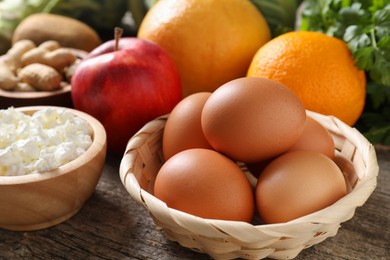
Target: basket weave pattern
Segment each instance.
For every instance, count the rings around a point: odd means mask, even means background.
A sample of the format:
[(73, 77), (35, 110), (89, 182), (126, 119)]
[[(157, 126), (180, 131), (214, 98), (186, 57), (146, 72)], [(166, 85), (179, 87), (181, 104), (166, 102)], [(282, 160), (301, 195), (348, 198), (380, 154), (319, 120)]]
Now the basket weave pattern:
[(161, 140), (167, 115), (158, 118), (148, 123), (136, 134), (129, 141), (120, 165), (120, 173), (121, 181), (131, 197), (147, 208), (156, 225), (162, 228), (170, 240), (176, 241), (183, 246), (199, 252), (206, 253), (216, 259), (232, 259), (236, 258), (249, 259), (259, 259), (267, 257), (278, 259), (290, 259), (295, 257), (304, 249), (321, 242), (329, 237), (335, 236), (342, 222), (346, 221), (353, 217), (356, 208), (363, 205), (374, 190), (379, 169), (374, 148), (357, 130), (346, 125), (336, 118), (322, 115), (308, 111), (308, 115), (317, 120), (326, 127), (334, 139), (336, 150), (335, 160), (345, 175), (350, 191), (347, 195), (329, 207), (286, 223), (274, 224), (259, 224), (220, 220), (203, 219), (168, 207), (165, 203), (153, 196), (153, 187), (155, 178), (163, 162), (161, 148)]

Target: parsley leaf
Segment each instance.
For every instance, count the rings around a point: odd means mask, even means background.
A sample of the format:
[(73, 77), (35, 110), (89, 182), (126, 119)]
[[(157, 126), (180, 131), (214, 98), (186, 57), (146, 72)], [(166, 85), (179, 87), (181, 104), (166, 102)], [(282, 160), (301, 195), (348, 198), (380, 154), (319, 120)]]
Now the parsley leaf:
[(356, 128), (360, 130), (370, 142), (377, 143), (381, 143), (386, 145), (390, 145), (390, 88), (379, 85), (373, 81), (369, 81), (367, 85), (367, 96), (366, 105), (363, 113), (356, 125)]
[[(371, 39), (367, 34), (365, 29), (356, 25), (352, 25), (348, 27), (347, 27), (344, 34), (343, 39), (345, 41), (349, 44), (349, 47), (352, 52), (355, 53), (361, 48), (366, 47), (371, 45)], [(356, 60), (359, 61), (359, 59)], [(368, 54), (370, 53), (365, 53)]]

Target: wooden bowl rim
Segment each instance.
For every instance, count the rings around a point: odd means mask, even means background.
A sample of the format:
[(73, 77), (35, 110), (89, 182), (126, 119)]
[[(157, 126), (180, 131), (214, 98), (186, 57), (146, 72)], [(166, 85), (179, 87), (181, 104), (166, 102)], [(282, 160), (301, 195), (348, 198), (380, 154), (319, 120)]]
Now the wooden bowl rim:
[(52, 91), (36, 91), (34, 92), (8, 91), (0, 89), (0, 96), (7, 98), (18, 99), (28, 99), (45, 98), (60, 95), (67, 93), (71, 91), (71, 85), (69, 84), (60, 89)]
[(23, 107), (15, 108), (15, 110), (20, 111), (24, 113), (31, 112), (35, 112), (39, 110), (47, 108), (51, 108), (64, 109), (71, 112), (75, 115), (80, 117), (87, 121), (91, 127), (93, 131), (93, 136), (91, 145), (82, 155), (75, 159), (55, 169), (46, 172), (40, 173), (31, 173), (26, 175), (16, 176), (0, 176), (0, 185), (14, 185), (23, 184), (47, 180), (61, 176), (71, 172), (77, 169), (86, 164), (96, 156), (101, 150), (105, 148), (106, 140), (106, 132), (102, 124), (96, 119), (90, 115), (84, 112), (75, 109), (57, 106), (27, 106)]

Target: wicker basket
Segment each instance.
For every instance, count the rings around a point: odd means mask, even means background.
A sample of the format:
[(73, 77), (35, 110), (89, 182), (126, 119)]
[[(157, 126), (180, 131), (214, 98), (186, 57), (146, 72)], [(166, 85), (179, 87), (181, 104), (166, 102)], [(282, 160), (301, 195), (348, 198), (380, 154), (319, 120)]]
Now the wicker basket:
[(379, 169), (374, 148), (357, 130), (346, 125), (336, 118), (322, 115), (308, 111), (308, 115), (316, 119), (329, 130), (334, 140), (336, 149), (336, 162), (342, 170), (349, 185), (350, 191), (347, 195), (332, 205), (324, 209), (286, 223), (276, 224), (266, 224), (204, 219), (168, 207), (165, 203), (153, 196), (153, 187), (156, 174), (163, 163), (161, 149), (161, 139), (167, 115), (158, 118), (148, 123), (136, 134), (129, 141), (120, 165), (120, 175), (122, 183), (133, 198), (147, 208), (156, 225), (162, 228), (170, 240), (176, 241), (183, 246), (199, 252), (206, 253), (216, 259), (231, 259), (235, 258), (252, 259), (259, 259), (267, 257), (278, 259), (290, 259), (295, 257), (304, 249), (321, 242), (329, 237), (335, 236), (342, 222), (349, 220), (354, 214), (356, 207), (362, 206), (374, 190)]

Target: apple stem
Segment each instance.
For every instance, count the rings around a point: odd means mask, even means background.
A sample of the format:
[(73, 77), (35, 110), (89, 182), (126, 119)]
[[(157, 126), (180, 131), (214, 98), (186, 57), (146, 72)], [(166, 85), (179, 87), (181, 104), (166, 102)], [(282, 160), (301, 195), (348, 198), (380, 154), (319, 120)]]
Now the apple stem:
[(115, 49), (113, 50), (117, 51), (119, 48), (119, 41), (123, 33), (123, 29), (119, 27), (115, 27), (114, 31), (115, 45)]

